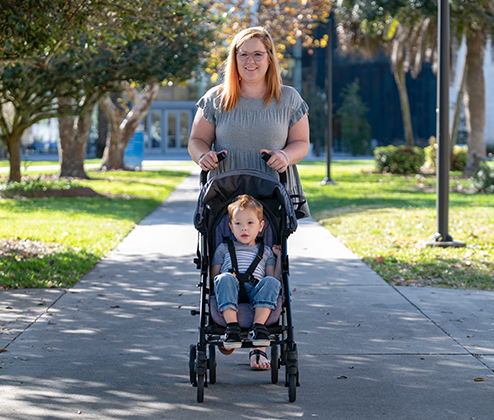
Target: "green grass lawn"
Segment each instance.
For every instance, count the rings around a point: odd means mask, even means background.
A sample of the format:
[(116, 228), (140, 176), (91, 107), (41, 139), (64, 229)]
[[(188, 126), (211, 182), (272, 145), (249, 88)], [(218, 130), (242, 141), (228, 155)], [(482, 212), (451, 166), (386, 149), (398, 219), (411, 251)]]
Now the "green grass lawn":
[[(55, 161), (47, 161), (25, 160), (21, 160), (21, 169), (28, 170), (30, 166), (46, 166), (59, 165), (59, 163)], [(0, 168), (7, 168), (11, 165), (8, 159), (0, 159)], [(101, 159), (87, 159), (83, 162), (86, 164), (101, 164)]]
[[(157, 168), (165, 166), (187, 166), (194, 165), (193, 160), (176, 161), (170, 162), (172, 161), (155, 160), (157, 161), (150, 160), (146, 160), (143, 164), (144, 169), (149, 168)], [(59, 161), (47, 161), (25, 160), (21, 160), (21, 169), (23, 172), (28, 171), (33, 167), (46, 166), (59, 166)], [(87, 159), (84, 161), (85, 165), (101, 165), (103, 160), (95, 158), (93, 159)], [(8, 159), (0, 159), (0, 168), (9, 168), (10, 164)]]
[(79, 198), (54, 198), (0, 199), (0, 287), (12, 288), (39, 287), (71, 287), (86, 272), (120, 242), (140, 221), (160, 204), (187, 175), (185, 172), (160, 170), (151, 172), (123, 172), (115, 171), (103, 173), (95, 172), (90, 174), (93, 180), (77, 181), (78, 185), (87, 186), (100, 193), (111, 194), (111, 198), (103, 197)]
[(372, 160), (364, 161), (339, 161), (332, 164), (331, 177), (338, 185), (320, 186), (320, 182), (326, 175), (325, 164), (300, 165), (299, 170), (311, 210), (312, 216), (316, 219), (388, 282), (395, 285), (430, 285), (444, 287), (483, 289), (494, 289), (494, 195), (476, 194), (469, 192), (470, 181), (459, 177), (461, 173), (453, 173), (450, 186), (454, 191), (449, 196), (449, 232), (453, 239), (466, 242), (466, 248), (449, 248), (429, 247), (424, 245), (437, 230), (437, 219), (435, 186), (436, 180), (435, 175), (404, 176), (372, 173), (374, 168)]
[[(430, 285), (444, 287), (492, 289), (494, 282), (494, 196), (470, 193), (470, 180), (460, 178), (460, 173), (453, 173), (449, 184), (455, 192), (450, 193), (449, 232), (454, 239), (466, 242), (466, 248), (446, 248), (428, 247), (424, 244), (437, 230), (435, 175), (404, 176), (372, 173), (374, 166), (372, 160), (338, 161), (332, 163), (332, 178), (338, 184), (321, 186), (320, 181), (327, 175), (324, 162), (310, 162), (298, 166), (313, 216), (387, 281), (396, 285)], [(140, 172), (111, 171), (107, 172), (90, 172), (92, 180), (76, 182), (109, 197), (76, 198), (0, 199), (0, 287), (69, 287), (114, 247), (188, 175), (177, 167), (176, 171), (161, 170)], [(56, 169), (44, 173), (57, 174)], [(36, 177), (43, 172), (31, 172)]]

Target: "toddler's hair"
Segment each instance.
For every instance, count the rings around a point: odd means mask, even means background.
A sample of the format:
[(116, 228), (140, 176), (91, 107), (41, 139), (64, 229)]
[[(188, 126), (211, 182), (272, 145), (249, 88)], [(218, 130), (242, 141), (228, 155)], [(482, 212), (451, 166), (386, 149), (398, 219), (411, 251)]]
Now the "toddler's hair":
[(243, 210), (248, 209), (254, 211), (260, 222), (263, 220), (263, 208), (262, 204), (251, 196), (246, 194), (237, 197), (233, 202), (229, 204), (228, 208), (229, 218), (230, 224), (232, 221), (234, 212), (238, 210)]

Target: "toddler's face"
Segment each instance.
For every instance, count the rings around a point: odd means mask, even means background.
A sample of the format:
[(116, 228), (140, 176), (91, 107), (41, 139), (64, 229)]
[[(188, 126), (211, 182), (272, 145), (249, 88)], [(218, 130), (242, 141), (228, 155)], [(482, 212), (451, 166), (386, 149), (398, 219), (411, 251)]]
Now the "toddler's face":
[(264, 221), (260, 222), (255, 212), (250, 209), (245, 209), (243, 210), (237, 210), (233, 213), (232, 222), (230, 223), (230, 227), (237, 241), (245, 245), (255, 245), (256, 238), (258, 234), (262, 229), (264, 225)]

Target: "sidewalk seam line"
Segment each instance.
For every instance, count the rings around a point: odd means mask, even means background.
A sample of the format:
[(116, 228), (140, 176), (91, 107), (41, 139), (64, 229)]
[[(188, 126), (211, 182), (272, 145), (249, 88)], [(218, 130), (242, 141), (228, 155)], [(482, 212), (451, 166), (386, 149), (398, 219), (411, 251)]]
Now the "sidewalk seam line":
[(395, 286), (391, 285), (392, 288), (400, 295), (420, 312), (424, 316), (431, 322), (447, 336), (451, 339), (462, 348), (470, 355), (474, 358), (485, 367), (494, 373), (494, 369), (491, 368), (478, 357), (483, 356), (478, 353), (474, 353), (468, 349), (463, 345), (455, 338), (450, 334), (445, 331), (439, 324), (430, 317), (420, 308), (396, 288)]
[(39, 317), (40, 318), (49, 311), (58, 300), (67, 293), (68, 289), (58, 289), (64, 291), (44, 310), (46, 311), (41, 312), (33, 321), (10, 341), (4, 348), (5, 349), (6, 349), (13, 343), (28, 329), (34, 324), (38, 321)]

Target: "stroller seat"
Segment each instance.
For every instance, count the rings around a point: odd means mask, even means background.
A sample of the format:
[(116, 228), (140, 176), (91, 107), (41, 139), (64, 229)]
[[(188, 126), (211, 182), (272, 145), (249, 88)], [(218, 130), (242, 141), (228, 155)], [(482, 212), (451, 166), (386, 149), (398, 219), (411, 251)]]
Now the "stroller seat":
[[(233, 240), (234, 237), (229, 226), (229, 217), (226, 213), (221, 219), (215, 229), (214, 240), (216, 247), (228, 238)], [(241, 328), (248, 328), (252, 325), (254, 318), (254, 310), (249, 303), (239, 303), (237, 316), (239, 324)], [(226, 327), (226, 322), (218, 309), (216, 298), (213, 293), (210, 298), (210, 310), (213, 321), (219, 326)], [(264, 227), (260, 235), (262, 238), (266, 246), (272, 247), (273, 243), (273, 232), (268, 218), (264, 216)], [(276, 309), (272, 311), (266, 323), (266, 327), (272, 325), (278, 322), (281, 313), (283, 300), (281, 294), (277, 301)]]
[[(238, 322), (241, 328), (249, 328), (253, 324), (254, 318), (254, 310), (251, 304), (247, 303), (239, 303), (237, 315)], [(218, 310), (216, 298), (213, 294), (210, 298), (210, 311), (213, 321), (220, 326), (226, 327), (226, 322), (223, 317), (223, 316)], [(272, 311), (266, 322), (266, 326), (270, 326), (277, 323), (281, 314), (283, 300), (281, 296), (278, 296), (276, 309)]]

